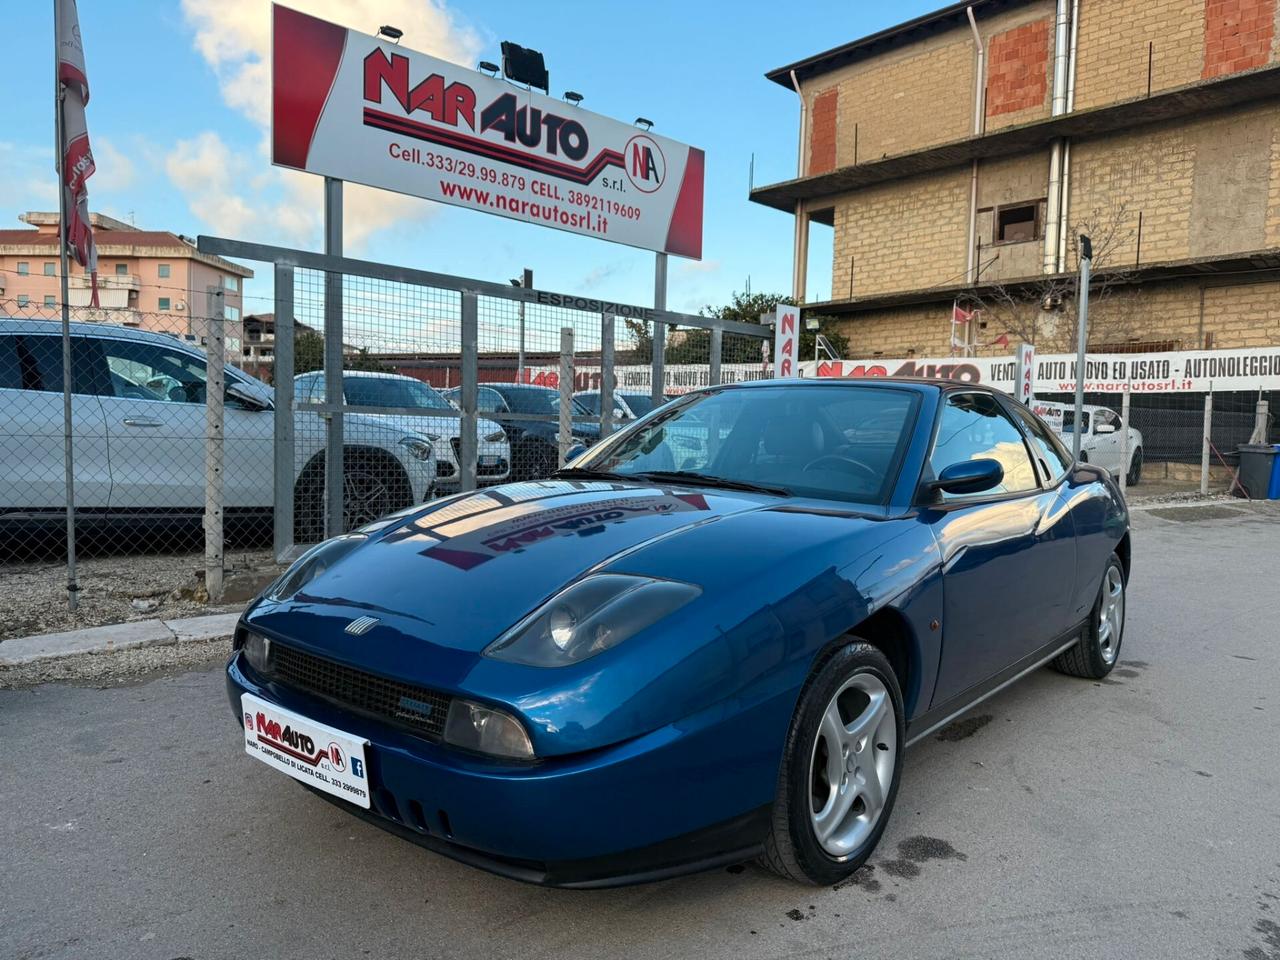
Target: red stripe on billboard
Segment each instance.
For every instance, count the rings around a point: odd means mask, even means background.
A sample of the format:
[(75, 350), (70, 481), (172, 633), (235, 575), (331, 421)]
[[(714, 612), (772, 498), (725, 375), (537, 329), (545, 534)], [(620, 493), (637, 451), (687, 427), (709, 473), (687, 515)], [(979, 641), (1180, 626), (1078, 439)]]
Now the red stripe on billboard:
[(682, 182), (670, 223), (666, 244), (666, 253), (698, 259), (702, 257), (702, 228), (704, 177), (704, 152), (700, 149), (691, 147)]
[(279, 5), (273, 5), (273, 162), (304, 170), (313, 136), (339, 69), (347, 33), (345, 28)]

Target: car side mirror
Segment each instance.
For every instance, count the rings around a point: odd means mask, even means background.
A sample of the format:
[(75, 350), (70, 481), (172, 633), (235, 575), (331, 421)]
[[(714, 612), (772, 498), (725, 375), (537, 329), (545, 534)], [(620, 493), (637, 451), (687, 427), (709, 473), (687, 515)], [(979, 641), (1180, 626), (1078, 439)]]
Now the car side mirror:
[(261, 411), (272, 409), (271, 403), (260, 396), (247, 390), (240, 383), (228, 382), (225, 389), (226, 398), (238, 402), (250, 410)]
[(997, 461), (987, 457), (954, 463), (943, 469), (937, 478), (927, 483), (930, 490), (954, 494), (968, 494), (985, 492), (999, 485), (1003, 479), (1003, 466)]
[(587, 446), (580, 441), (576, 441), (569, 446), (565, 456), (565, 461), (566, 465), (570, 464), (580, 456), (587, 452)]
[(1109, 423), (1098, 423), (1095, 427), (1095, 434), (1111, 434), (1116, 432), (1116, 425)]

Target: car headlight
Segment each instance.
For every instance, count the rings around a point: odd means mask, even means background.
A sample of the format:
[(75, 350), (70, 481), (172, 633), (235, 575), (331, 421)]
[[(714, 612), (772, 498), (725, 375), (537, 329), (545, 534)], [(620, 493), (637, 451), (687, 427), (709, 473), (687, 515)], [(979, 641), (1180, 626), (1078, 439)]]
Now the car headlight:
[(259, 674), (265, 675), (269, 673), (271, 666), (271, 639), (247, 630), (241, 650), (250, 667)]
[(613, 647), (688, 603), (700, 594), (701, 588), (687, 583), (631, 575), (601, 574), (585, 578), (567, 587), (485, 649), (484, 654), (492, 658), (539, 667), (556, 667), (578, 663)]
[(447, 716), (443, 737), (445, 742), (464, 749), (500, 757), (516, 759), (534, 759), (532, 744), (525, 728), (515, 717), (500, 709), (459, 698), (451, 702)]
[(506, 435), (503, 430), (499, 430), (486, 435), (483, 439), (485, 442), (492, 443), (500, 442), (506, 440)]
[(332, 538), (314, 546), (304, 553), (264, 592), (269, 599), (278, 601), (290, 599), (311, 581), (328, 570), (349, 553), (368, 539), (367, 535), (359, 533), (349, 533)]
[(411, 456), (420, 461), (429, 461), (433, 455), (434, 449), (430, 441), (422, 437), (414, 436), (406, 436), (400, 439), (399, 443), (407, 449)]

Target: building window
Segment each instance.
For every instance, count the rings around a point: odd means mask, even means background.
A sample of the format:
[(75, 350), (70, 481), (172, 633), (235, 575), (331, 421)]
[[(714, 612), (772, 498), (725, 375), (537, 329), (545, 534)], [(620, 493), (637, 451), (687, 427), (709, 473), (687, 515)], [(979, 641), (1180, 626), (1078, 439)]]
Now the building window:
[(170, 310), (171, 300), (167, 297), (161, 297), (158, 301), (158, 309), (162, 311), (166, 311)]
[(158, 278), (169, 278), (171, 275), (171, 268), (170, 264), (164, 263), (158, 264)]
[(232, 291), (239, 291), (239, 278), (232, 276), (223, 276), (223, 285), (225, 289)]
[(17, 306), (20, 308), (26, 308), (29, 303), (29, 295), (23, 294), (19, 294), (17, 297)]
[(56, 264), (53, 262), (45, 262), (43, 265), (43, 272), (45, 276), (56, 276)]
[(54, 295), (45, 295), (43, 299), (43, 303), (45, 307), (51, 308), (56, 306), (55, 297)]
[(119, 276), (124, 276), (128, 274), (128, 265), (124, 263), (117, 263), (115, 266), (115, 274)]
[(228, 321), (237, 322), (240, 320), (240, 312), (239, 308), (231, 306), (224, 306), (224, 319)]
[(23, 262), (21, 261), (17, 263), (17, 273), (24, 276), (29, 274), (29, 262)]
[(1041, 226), (1039, 218), (1039, 202), (1031, 202), (1000, 207), (995, 210), (993, 242), (998, 243), (1009, 243), (1036, 240), (1041, 236)]

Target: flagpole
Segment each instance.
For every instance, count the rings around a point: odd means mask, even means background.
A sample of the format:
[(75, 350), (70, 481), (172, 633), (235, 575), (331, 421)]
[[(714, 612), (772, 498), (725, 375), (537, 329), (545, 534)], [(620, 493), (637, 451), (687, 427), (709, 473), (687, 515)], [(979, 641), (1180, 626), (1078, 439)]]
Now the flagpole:
[(60, 280), (62, 332), (63, 402), (67, 556), (67, 576), (68, 610), (73, 613), (77, 610), (78, 593), (74, 512), (75, 506), (72, 419), (72, 366), (68, 294), (67, 203), (64, 170), (65, 139), (63, 102), (64, 88), (59, 77), (61, 22), (61, 4), (55, 0), (55, 24), (54, 29), (55, 51), (55, 133), (57, 141), (55, 150), (58, 178), (59, 216)]

